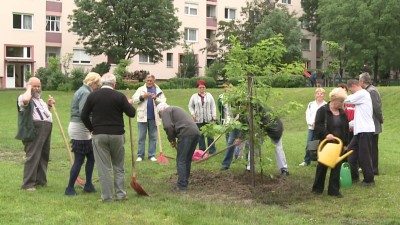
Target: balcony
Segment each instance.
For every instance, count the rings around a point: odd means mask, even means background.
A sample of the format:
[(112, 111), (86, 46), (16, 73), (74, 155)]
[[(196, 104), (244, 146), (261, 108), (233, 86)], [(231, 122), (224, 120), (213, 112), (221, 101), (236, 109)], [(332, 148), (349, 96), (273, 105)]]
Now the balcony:
[(46, 4), (46, 11), (53, 12), (60, 12), (61, 14), (62, 10), (62, 4), (61, 2), (47, 1)]
[(316, 56), (316, 58), (320, 58), (323, 57), (323, 51), (317, 51)]
[(217, 30), (217, 19), (214, 17), (207, 17), (206, 20), (207, 29), (213, 30)]
[(60, 46), (62, 42), (62, 35), (61, 33), (47, 32), (46, 33), (46, 42), (48, 46)]

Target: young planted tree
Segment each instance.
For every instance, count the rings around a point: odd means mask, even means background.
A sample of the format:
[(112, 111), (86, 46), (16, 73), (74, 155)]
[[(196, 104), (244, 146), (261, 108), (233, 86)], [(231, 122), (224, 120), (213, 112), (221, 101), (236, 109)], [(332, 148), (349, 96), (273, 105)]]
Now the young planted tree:
[(74, 0), (77, 7), (69, 17), (70, 31), (79, 35), (78, 43), (82, 43), (87, 53), (93, 55), (98, 55), (105, 54), (118, 62), (122, 59), (129, 59), (140, 53), (151, 56), (155, 62), (162, 59), (162, 52), (176, 46), (180, 36), (178, 30), (180, 23), (174, 14), (175, 10), (170, 0), (143, 0), (139, 1), (125, 0), (101, 0), (97, 1), (89, 0)]
[[(241, 80), (238, 86), (233, 87), (232, 91), (224, 95), (224, 102), (231, 105), (233, 114), (238, 114), (243, 118), (248, 118), (248, 123), (240, 124), (236, 121), (226, 125), (222, 129), (220, 125), (214, 125), (213, 130), (225, 132), (232, 130), (234, 128), (238, 128), (249, 131), (247, 136), (250, 144), (250, 162), (252, 174), (252, 185), (255, 186), (254, 155), (254, 146), (255, 140), (253, 135), (262, 136), (266, 135), (260, 129), (261, 122), (259, 112), (254, 110), (253, 105), (256, 104), (264, 107), (273, 108), (276, 115), (281, 115), (288, 112), (292, 107), (297, 108), (299, 105), (293, 102), (289, 102), (276, 108), (267, 104), (271, 87), (260, 81), (263, 78), (277, 76), (281, 76), (287, 74), (299, 74), (303, 70), (300, 62), (288, 64), (282, 63), (282, 59), (286, 51), (286, 47), (283, 43), (283, 36), (279, 34), (267, 39), (263, 40), (250, 48), (246, 48), (233, 36), (230, 37), (232, 47), (227, 55), (227, 63), (225, 67), (226, 75), (231, 78), (240, 78)], [(205, 131), (212, 132), (209, 126)], [(257, 145), (262, 144), (256, 142)]]

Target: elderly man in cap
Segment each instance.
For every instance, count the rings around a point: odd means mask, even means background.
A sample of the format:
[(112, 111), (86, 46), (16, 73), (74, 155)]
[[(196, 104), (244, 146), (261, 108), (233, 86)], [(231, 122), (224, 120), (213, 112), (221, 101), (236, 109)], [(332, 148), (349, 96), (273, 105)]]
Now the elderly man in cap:
[(178, 180), (176, 186), (173, 191), (186, 192), (190, 175), (192, 157), (200, 137), (200, 132), (197, 126), (193, 120), (187, 112), (181, 108), (174, 106), (169, 106), (165, 103), (161, 103), (157, 105), (157, 110), (162, 120), (163, 126), (166, 133), (171, 146), (177, 148), (177, 157), (176, 162), (177, 166)]

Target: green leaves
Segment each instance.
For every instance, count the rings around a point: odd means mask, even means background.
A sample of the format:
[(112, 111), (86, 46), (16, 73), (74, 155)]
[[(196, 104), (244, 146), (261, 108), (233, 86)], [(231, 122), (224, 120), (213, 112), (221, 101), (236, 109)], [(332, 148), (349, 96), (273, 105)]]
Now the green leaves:
[(129, 59), (138, 54), (141, 53), (151, 56), (156, 62), (162, 59), (161, 52), (170, 49), (176, 45), (180, 35), (178, 31), (180, 23), (174, 13), (174, 9), (170, 0), (144, 0), (140, 1), (122, 0), (103, 0), (99, 1), (87, 0), (75, 1), (77, 7), (69, 17), (70, 30), (80, 36), (78, 42), (82, 43), (87, 53), (94, 55), (98, 55), (105, 54), (112, 57), (117, 62), (121, 59)]

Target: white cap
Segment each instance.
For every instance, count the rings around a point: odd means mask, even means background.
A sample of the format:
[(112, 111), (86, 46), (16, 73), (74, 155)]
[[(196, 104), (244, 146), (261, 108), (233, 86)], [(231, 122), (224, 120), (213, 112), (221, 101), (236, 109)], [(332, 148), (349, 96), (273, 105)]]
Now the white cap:
[(158, 113), (168, 107), (170, 106), (166, 103), (162, 103), (164, 102), (160, 103), (157, 105), (157, 111)]

